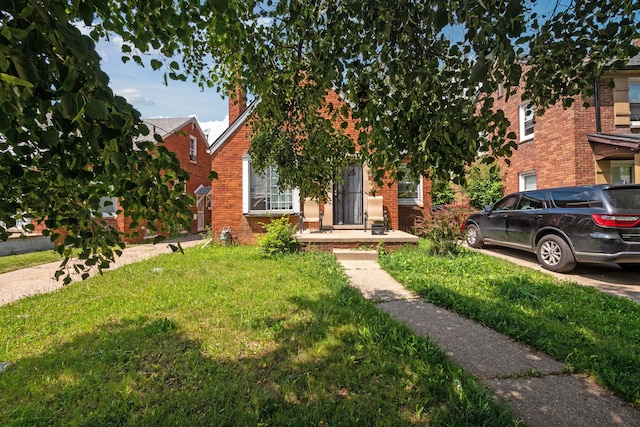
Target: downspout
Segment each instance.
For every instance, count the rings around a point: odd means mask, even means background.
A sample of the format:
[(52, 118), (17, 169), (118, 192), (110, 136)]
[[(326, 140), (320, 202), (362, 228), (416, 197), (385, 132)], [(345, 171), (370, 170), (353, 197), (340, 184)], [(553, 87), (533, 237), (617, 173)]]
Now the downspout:
[(594, 85), (594, 99), (596, 111), (595, 112), (596, 128), (596, 132), (597, 134), (601, 134), (601, 113), (600, 109), (599, 90), (599, 80), (596, 80), (595, 84)]

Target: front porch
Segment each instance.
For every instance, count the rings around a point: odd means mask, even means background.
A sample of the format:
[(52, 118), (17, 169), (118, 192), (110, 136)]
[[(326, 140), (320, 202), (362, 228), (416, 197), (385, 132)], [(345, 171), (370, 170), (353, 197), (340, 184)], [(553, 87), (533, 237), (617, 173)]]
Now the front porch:
[(295, 234), (295, 237), (305, 250), (312, 248), (322, 251), (331, 251), (336, 248), (341, 249), (351, 249), (367, 247), (375, 249), (381, 242), (386, 250), (392, 250), (406, 244), (417, 244), (419, 240), (417, 236), (398, 230), (389, 230), (385, 234), (377, 235), (372, 234), (370, 229), (365, 232), (362, 228), (360, 229), (336, 229), (332, 231), (325, 231), (321, 232), (316, 230), (299, 232)]

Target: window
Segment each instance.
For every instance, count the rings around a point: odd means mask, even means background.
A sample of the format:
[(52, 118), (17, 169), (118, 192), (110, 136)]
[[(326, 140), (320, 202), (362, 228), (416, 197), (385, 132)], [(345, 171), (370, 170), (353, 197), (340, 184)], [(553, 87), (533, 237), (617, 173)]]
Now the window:
[(100, 201), (100, 207), (98, 213), (104, 218), (115, 218), (117, 215), (117, 199), (114, 197), (102, 197)]
[(558, 190), (552, 192), (552, 197), (556, 206), (560, 208), (587, 208), (592, 207), (592, 204), (601, 206), (603, 204), (592, 195), (582, 190), (577, 189), (575, 190)]
[(211, 193), (210, 193), (206, 195), (206, 203), (205, 201), (208, 210), (211, 210), (212, 208), (212, 198)]
[(610, 164), (611, 166), (611, 183), (621, 183), (625, 184), (630, 183), (634, 183), (634, 160), (612, 160)]
[(519, 191), (537, 190), (537, 177), (535, 171), (529, 171), (527, 172), (520, 173), (519, 178)]
[(417, 205), (422, 204), (422, 177), (418, 178), (417, 180), (412, 178), (409, 174), (406, 174), (402, 180), (398, 181), (398, 203), (401, 205)]
[(526, 141), (534, 138), (534, 134), (535, 107), (529, 103), (525, 103), (520, 105), (519, 110), (520, 134), (520, 141)]
[(523, 194), (516, 208), (518, 210), (543, 209), (545, 205), (544, 200), (544, 192), (531, 192)]
[(194, 137), (190, 137), (189, 140), (189, 157), (190, 161), (196, 163), (197, 161), (197, 139)]
[(260, 175), (254, 171), (248, 156), (243, 157), (243, 213), (248, 214), (253, 213), (257, 214), (276, 213), (290, 213), (299, 212), (300, 208), (299, 192), (297, 189), (291, 190), (281, 190), (278, 185), (278, 174), (275, 168), (270, 168)]
[(640, 78), (629, 78), (629, 98), (630, 116), (631, 126), (640, 126)]
[(517, 201), (518, 197), (517, 193), (516, 195), (511, 195), (504, 198), (499, 201), (494, 205), (493, 210), (495, 211), (512, 210), (516, 201)]

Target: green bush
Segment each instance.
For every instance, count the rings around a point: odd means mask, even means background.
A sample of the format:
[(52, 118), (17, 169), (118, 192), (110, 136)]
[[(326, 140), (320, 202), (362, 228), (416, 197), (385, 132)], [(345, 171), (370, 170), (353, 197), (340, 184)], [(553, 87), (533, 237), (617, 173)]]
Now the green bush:
[(414, 227), (415, 234), (421, 237), (425, 237), (432, 242), (430, 249), (433, 254), (440, 255), (454, 256), (458, 254), (460, 250), (459, 243), (464, 240), (465, 234), (463, 227), (464, 221), (469, 214), (474, 210), (468, 206), (462, 205), (449, 205), (445, 209), (432, 212), (431, 217), (417, 221)]
[(455, 192), (450, 181), (445, 182), (437, 183), (433, 188), (431, 192), (432, 196), (432, 205), (445, 205), (454, 202), (455, 198)]
[(500, 199), (503, 195), (503, 188), (504, 186), (498, 165), (493, 165), (479, 164), (472, 167), (467, 174), (466, 181), (464, 188), (469, 198), (469, 202), (472, 207), (481, 210), (487, 205), (491, 205)]
[(263, 253), (268, 256), (275, 256), (280, 254), (293, 253), (299, 250), (299, 245), (294, 236), (296, 232), (296, 225), (290, 223), (288, 217), (284, 216), (278, 219), (273, 219), (268, 223), (260, 223), (266, 231), (264, 235), (257, 238), (257, 241)]

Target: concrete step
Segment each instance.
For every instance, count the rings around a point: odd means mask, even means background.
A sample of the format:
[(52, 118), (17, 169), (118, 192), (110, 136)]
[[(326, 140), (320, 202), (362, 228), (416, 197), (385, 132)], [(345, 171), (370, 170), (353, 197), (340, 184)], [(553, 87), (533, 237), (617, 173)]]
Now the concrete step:
[(377, 251), (373, 250), (366, 250), (342, 249), (334, 248), (333, 252), (335, 256), (338, 261), (349, 260), (371, 260), (375, 261), (378, 257)]

